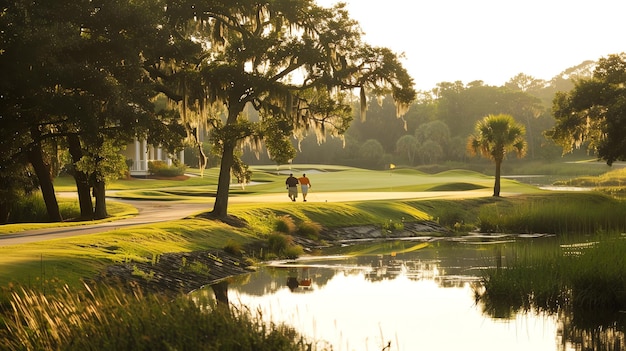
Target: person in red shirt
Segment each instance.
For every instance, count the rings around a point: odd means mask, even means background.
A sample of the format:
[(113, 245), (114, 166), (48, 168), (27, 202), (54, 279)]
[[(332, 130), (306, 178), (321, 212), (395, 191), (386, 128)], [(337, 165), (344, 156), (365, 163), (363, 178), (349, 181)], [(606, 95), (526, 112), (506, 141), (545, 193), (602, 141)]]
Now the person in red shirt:
[(302, 177), (298, 178), (298, 180), (301, 186), (301, 189), (303, 197), (303, 201), (305, 202), (307, 201), (306, 199), (308, 192), (308, 191), (311, 186), (311, 185), (310, 181), (308, 177), (306, 177), (306, 174), (303, 174)]

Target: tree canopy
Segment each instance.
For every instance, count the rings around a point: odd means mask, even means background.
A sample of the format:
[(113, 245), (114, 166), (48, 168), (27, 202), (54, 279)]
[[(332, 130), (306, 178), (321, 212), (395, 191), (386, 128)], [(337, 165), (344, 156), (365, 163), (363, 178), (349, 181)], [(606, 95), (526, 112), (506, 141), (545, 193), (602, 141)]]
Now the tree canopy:
[[(244, 146), (259, 148), (263, 140), (269, 141), (268, 148), (274, 158), (283, 162), (291, 153), (285, 140), (292, 136), (300, 140), (309, 133), (315, 133), (321, 143), (328, 135), (337, 136), (345, 133), (352, 118), (352, 92), (356, 89), (360, 90), (362, 116), (365, 117), (366, 93), (378, 96), (390, 95), (395, 102), (397, 116), (402, 116), (415, 98), (412, 79), (400, 63), (398, 56), (386, 48), (373, 47), (361, 42), (361, 31), (357, 22), (350, 18), (343, 3), (330, 8), (319, 7), (313, 0), (267, 1), (246, 0), (234, 2), (224, 0), (205, 3), (178, 1), (175, 7), (168, 7), (169, 16), (179, 15), (175, 28), (181, 42), (195, 41), (202, 44), (183, 58), (186, 65), (177, 62), (161, 62), (152, 68), (162, 85), (162, 89), (179, 108), (186, 124), (201, 125), (209, 129), (222, 154), (218, 187), (213, 213), (217, 217), (227, 216), (229, 186), (232, 168), (236, 161), (235, 150)], [(243, 111), (248, 104), (259, 111), (260, 122), (251, 121)], [(268, 129), (264, 126), (280, 126)]]
[[(154, 145), (164, 144), (174, 147), (183, 146), (176, 135), (180, 131), (171, 115), (160, 115), (155, 112), (153, 101), (156, 91), (144, 68), (146, 61), (158, 57), (168, 57), (161, 49), (166, 48), (169, 36), (161, 25), (164, 5), (156, 1), (57, 1), (36, 2), (19, 0), (7, 3), (2, 9), (1, 22), (0, 62), (5, 73), (1, 83), (0, 107), (2, 120), (0, 161), (9, 163), (13, 160), (23, 160), (33, 165), (52, 221), (61, 220), (51, 179), (59, 172), (52, 167), (64, 149), (70, 154), (68, 168), (76, 180), (82, 218), (103, 218), (107, 216), (105, 197), (105, 182), (110, 172), (116, 172), (124, 163), (116, 151), (137, 137), (145, 137)], [(96, 199), (95, 213), (91, 198), (92, 189)]]
[(626, 160), (626, 53), (607, 56), (599, 60), (591, 78), (578, 80), (571, 91), (557, 93), (553, 103), (553, 113), (556, 120), (556, 125), (545, 133), (562, 147), (565, 154), (584, 145), (609, 165), (616, 161)]

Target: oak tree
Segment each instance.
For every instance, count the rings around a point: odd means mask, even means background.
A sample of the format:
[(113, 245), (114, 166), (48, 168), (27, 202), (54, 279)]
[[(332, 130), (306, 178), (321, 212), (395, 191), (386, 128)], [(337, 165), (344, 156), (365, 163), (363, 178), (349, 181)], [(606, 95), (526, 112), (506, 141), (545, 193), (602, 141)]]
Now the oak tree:
[(611, 165), (616, 161), (626, 160), (626, 53), (622, 53), (608, 56), (599, 60), (591, 78), (584, 78), (577, 81), (573, 89), (568, 92), (559, 92), (553, 100), (553, 113), (556, 120), (554, 127), (546, 132), (547, 136), (551, 138), (563, 148), (563, 153), (568, 153), (579, 147), (584, 146)]
[[(155, 113), (152, 100), (155, 95), (154, 85), (143, 67), (149, 58), (166, 56), (157, 51), (167, 48), (169, 36), (162, 27), (164, 4), (157, 1), (69, 1), (52, 0), (44, 2), (18, 0), (7, 3), (2, 9), (1, 22), (0, 62), (6, 74), (2, 80), (0, 102), (2, 129), (0, 162), (10, 161), (25, 155), (37, 174), (50, 219), (54, 221), (61, 220), (52, 183), (54, 161), (62, 149), (67, 149), (71, 155), (70, 168), (75, 178), (82, 218), (106, 218), (105, 185), (108, 170), (111, 166), (111, 151), (124, 146), (135, 138), (145, 136), (155, 144), (177, 142), (176, 132), (178, 128), (169, 115)], [(96, 198), (95, 212), (91, 197), (92, 192)]]
[[(153, 67), (154, 76), (158, 76), (163, 90), (179, 107), (186, 124), (207, 127), (222, 153), (216, 199), (212, 214), (217, 217), (227, 217), (229, 190), (232, 168), (236, 161), (235, 150), (245, 145), (256, 147), (263, 139), (271, 140), (272, 145), (287, 145), (279, 139), (288, 137), (283, 130), (290, 130), (290, 136), (301, 139), (309, 133), (315, 133), (321, 143), (328, 135), (337, 136), (345, 133), (352, 118), (352, 91), (360, 90), (362, 116), (365, 116), (367, 94), (378, 96), (390, 95), (396, 103), (396, 114), (401, 117), (415, 98), (412, 79), (401, 64), (399, 56), (388, 49), (367, 45), (361, 39), (362, 32), (356, 21), (350, 18), (344, 4), (338, 4), (331, 8), (320, 7), (312, 0), (290, 0), (262, 1), (254, 0), (226, 1), (194, 1), (178, 0), (167, 5), (173, 24), (177, 29), (178, 37), (172, 37), (175, 42), (196, 44), (183, 47), (191, 54), (182, 62), (163, 62)], [(244, 112), (247, 105), (259, 111), (261, 122), (251, 121)], [(273, 125), (265, 119), (279, 119), (284, 126), (269, 130), (262, 126)]]

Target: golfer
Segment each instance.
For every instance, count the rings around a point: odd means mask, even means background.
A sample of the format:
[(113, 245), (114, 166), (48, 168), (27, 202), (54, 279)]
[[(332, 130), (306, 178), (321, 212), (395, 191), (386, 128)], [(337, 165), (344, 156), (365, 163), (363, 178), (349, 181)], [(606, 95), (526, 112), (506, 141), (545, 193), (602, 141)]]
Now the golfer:
[(290, 199), (294, 202), (295, 202), (298, 195), (298, 190), (297, 186), (299, 182), (298, 183), (298, 179), (293, 176), (293, 174), (290, 174), (285, 183), (288, 190), (288, 195)]
[(308, 192), (308, 191), (311, 186), (311, 184), (309, 178), (305, 175), (307, 174), (303, 174), (302, 177), (298, 178), (298, 180), (301, 186), (301, 189), (303, 197), (303, 201), (305, 202), (307, 201), (306, 199)]

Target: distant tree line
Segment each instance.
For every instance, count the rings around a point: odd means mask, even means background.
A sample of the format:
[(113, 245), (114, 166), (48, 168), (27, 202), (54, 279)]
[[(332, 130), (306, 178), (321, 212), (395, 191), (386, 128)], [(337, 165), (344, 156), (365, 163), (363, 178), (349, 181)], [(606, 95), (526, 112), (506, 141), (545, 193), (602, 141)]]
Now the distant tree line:
[[(553, 128), (556, 122), (552, 112), (553, 100), (558, 92), (567, 92), (574, 88), (576, 82), (592, 78), (597, 61), (587, 61), (567, 69), (549, 81), (539, 79), (520, 73), (501, 86), (489, 86), (478, 80), (465, 84), (461, 82), (441, 82), (431, 91), (421, 91), (405, 116), (400, 119), (395, 118), (394, 105), (389, 99), (383, 99), (381, 104), (374, 98), (369, 99), (367, 120), (362, 120), (355, 116), (343, 139), (330, 139), (319, 145), (314, 138), (306, 138), (300, 144), (300, 151), (291, 162), (295, 163), (315, 163), (340, 164), (375, 169), (383, 169), (391, 164), (415, 167), (451, 162), (468, 162), (467, 138), (472, 134), (476, 123), (486, 116), (494, 114), (509, 114), (525, 127), (527, 142), (527, 159), (551, 161), (561, 157), (563, 149), (552, 138), (546, 137), (545, 132)], [(249, 164), (273, 162), (261, 153), (259, 158), (247, 151), (242, 158)]]

